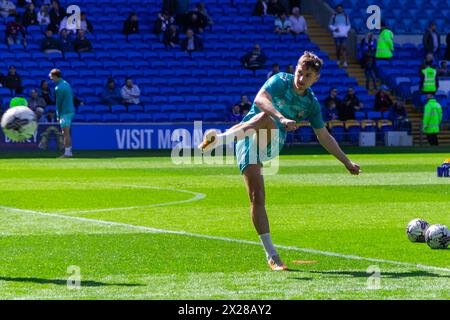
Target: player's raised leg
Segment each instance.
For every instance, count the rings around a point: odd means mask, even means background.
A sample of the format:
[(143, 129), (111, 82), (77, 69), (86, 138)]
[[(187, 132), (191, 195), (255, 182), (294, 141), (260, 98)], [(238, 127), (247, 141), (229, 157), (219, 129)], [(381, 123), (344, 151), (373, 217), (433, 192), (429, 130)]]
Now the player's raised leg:
[(252, 118), (245, 122), (242, 122), (232, 127), (225, 132), (220, 134), (214, 129), (209, 130), (205, 132), (205, 136), (203, 142), (197, 147), (203, 151), (208, 151), (226, 142), (227, 138), (232, 137), (236, 141), (242, 140), (250, 129), (256, 132), (261, 129), (275, 129), (276, 127), (273, 122), (273, 121), (269, 115), (265, 113), (259, 113)]

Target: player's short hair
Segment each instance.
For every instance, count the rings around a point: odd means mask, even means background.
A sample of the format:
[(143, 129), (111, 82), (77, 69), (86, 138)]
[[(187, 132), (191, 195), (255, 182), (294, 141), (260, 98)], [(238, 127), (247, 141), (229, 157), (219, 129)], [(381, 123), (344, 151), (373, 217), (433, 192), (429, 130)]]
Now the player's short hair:
[(323, 65), (323, 60), (313, 53), (308, 51), (305, 51), (298, 61), (298, 65), (306, 66), (307, 67), (312, 69), (318, 74), (320, 74), (321, 69)]
[(58, 78), (61, 78), (62, 76), (62, 72), (60, 70), (55, 68), (56, 69), (52, 69), (50, 72), (50, 75), (54, 76)]

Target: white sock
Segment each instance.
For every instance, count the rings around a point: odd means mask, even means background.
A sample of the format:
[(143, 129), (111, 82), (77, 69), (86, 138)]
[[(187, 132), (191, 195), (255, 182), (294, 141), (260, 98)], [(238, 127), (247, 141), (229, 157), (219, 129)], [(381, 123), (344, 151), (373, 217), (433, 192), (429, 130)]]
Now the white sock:
[(69, 148), (65, 148), (65, 155), (71, 155), (72, 153), (72, 147), (67, 147)]
[(272, 242), (270, 235), (270, 233), (267, 233), (259, 235), (260, 239), (264, 246), (266, 253), (267, 258), (270, 258), (274, 256), (278, 255), (278, 254)]

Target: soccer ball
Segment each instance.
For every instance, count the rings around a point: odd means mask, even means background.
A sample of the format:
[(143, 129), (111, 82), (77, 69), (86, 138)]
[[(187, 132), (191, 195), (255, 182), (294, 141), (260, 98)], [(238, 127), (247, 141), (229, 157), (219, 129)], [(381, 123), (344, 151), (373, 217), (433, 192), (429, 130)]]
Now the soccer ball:
[(408, 223), (406, 230), (406, 232), (408, 239), (412, 242), (425, 242), (425, 232), (429, 226), (428, 222), (422, 219), (414, 219)]
[(32, 110), (27, 107), (23, 106), (19, 106), (12, 108), (8, 109), (4, 114), (1, 120), (1, 126), (5, 135), (13, 141), (18, 142), (28, 139), (33, 136), (36, 131), (37, 127), (36, 115)]
[(430, 248), (435, 249), (444, 249), (448, 247), (450, 243), (450, 233), (449, 229), (444, 225), (436, 224), (431, 226), (426, 230), (425, 235), (425, 240), (430, 247)]

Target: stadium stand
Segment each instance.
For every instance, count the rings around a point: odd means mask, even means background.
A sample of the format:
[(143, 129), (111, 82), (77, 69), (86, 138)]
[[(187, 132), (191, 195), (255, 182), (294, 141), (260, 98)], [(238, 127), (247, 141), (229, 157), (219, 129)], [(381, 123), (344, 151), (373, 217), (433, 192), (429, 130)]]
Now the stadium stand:
[[(41, 29), (33, 26), (28, 28), (27, 34), (28, 46), (26, 51), (21, 45), (15, 45), (9, 50), (5, 44), (0, 44), (0, 70), (5, 70), (13, 63), (24, 79), (24, 92), (27, 96), (31, 89), (37, 87), (41, 80), (46, 78), (50, 69), (56, 67), (62, 70), (65, 78), (71, 83), (76, 95), (85, 103), (78, 108), (75, 122), (162, 122), (166, 121), (177, 122), (197, 120), (220, 122), (227, 121), (226, 113), (242, 94), (252, 99), (265, 80), (272, 63), (279, 63), (283, 71), (288, 64), (295, 64), (303, 51), (309, 50), (314, 52), (325, 61), (321, 79), (313, 89), (320, 102), (326, 98), (331, 87), (336, 87), (340, 93), (346, 92), (348, 87), (353, 87), (364, 108), (356, 114), (356, 120), (379, 120), (383, 117), (373, 112), (374, 98), (341, 68), (306, 35), (299, 35), (295, 42), (291, 36), (279, 36), (274, 33), (274, 17), (268, 15), (262, 22), (260, 17), (252, 16), (253, 4), (243, 0), (236, 0), (233, 7), (228, 1), (210, 0), (203, 1), (215, 23), (212, 30), (206, 29), (202, 35), (204, 50), (191, 53), (193, 57), (177, 48), (167, 50), (152, 32), (154, 22), (162, 7), (159, 1), (118, 0), (113, 2), (102, 0), (79, 0), (78, 5), (87, 12), (95, 33), (87, 35), (93, 46), (93, 51), (66, 55), (66, 60), (59, 55), (47, 55), (39, 51), (39, 42), (43, 36)], [(382, 78), (403, 97), (410, 97), (413, 85), (417, 83), (419, 62), (412, 57), (420, 52), (420, 47), (412, 54), (410, 45), (403, 45), (398, 52), (398, 60), (379, 65)], [(110, 107), (103, 105), (100, 96), (108, 77), (113, 77), (119, 87), (123, 85), (126, 77), (131, 77), (141, 90), (141, 105), (127, 107), (114, 105)], [(267, 57), (265, 69), (257, 70), (254, 77), (252, 72), (243, 68), (239, 60), (255, 43), (259, 43)], [(140, 33), (130, 35), (128, 41), (122, 31), (123, 23), (131, 11), (136, 11), (140, 18)], [(348, 14), (362, 9), (367, 1), (350, 1), (343, 1)], [(314, 135), (308, 136), (312, 131), (302, 128), (291, 141), (315, 141)], [(11, 97), (11, 92), (0, 87), (4, 110)], [(348, 141), (355, 143), (353, 126), (333, 126), (350, 133)], [(67, 6), (70, 1), (61, 1), (62, 6)], [(4, 31), (5, 26), (0, 24), (0, 32)], [(18, 12), (23, 12), (24, 8), (18, 8)], [(329, 1), (332, 6), (337, 1)]]

